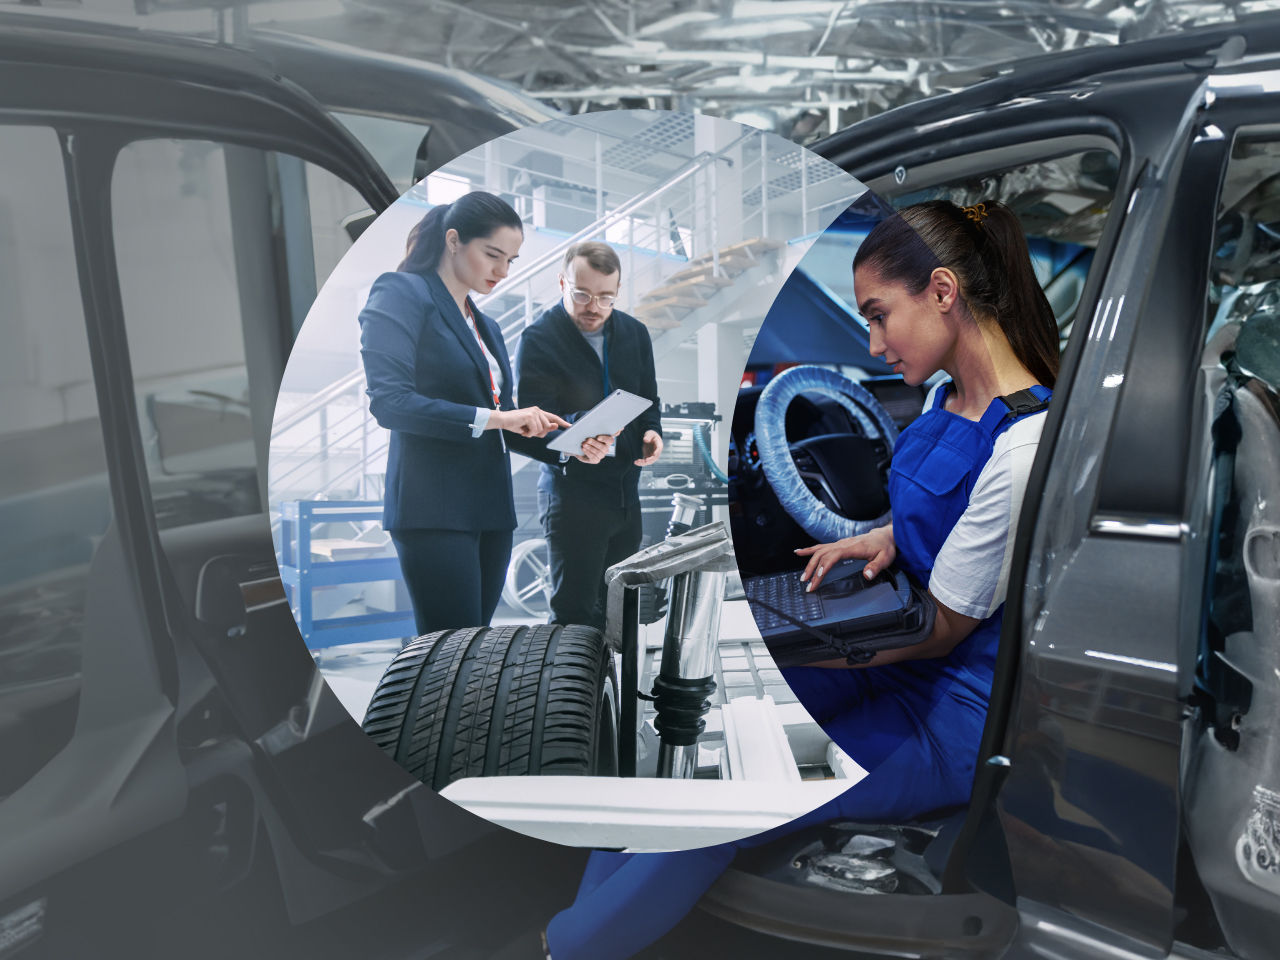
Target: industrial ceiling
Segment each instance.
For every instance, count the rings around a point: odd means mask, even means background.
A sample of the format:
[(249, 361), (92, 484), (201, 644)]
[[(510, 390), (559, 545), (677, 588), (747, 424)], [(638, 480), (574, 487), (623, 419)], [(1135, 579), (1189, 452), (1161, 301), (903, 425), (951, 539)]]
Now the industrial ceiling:
[(1278, 0), (1221, 3), (1178, 0), (892, 0), (591, 0), (573, 3), (532, 0), (346, 0), (333, 16), (280, 25), (288, 30), (422, 59), (502, 80), (567, 113), (628, 106), (695, 110), (745, 121), (805, 143), (889, 107), (973, 82), (996, 63), (1087, 45), (1108, 45), (1224, 21), (1280, 6)]
[(1094, 45), (1110, 45), (1216, 23), (1280, 7), (1280, 0), (775, 0), (466, 0), (0, 0), (0, 6), (53, 8), (64, 13), (123, 17), (148, 27), (233, 37), (263, 27), (421, 60), (502, 81), (567, 114), (622, 107), (694, 110), (742, 121), (806, 143), (890, 107), (975, 82), (996, 65), (1042, 53)]

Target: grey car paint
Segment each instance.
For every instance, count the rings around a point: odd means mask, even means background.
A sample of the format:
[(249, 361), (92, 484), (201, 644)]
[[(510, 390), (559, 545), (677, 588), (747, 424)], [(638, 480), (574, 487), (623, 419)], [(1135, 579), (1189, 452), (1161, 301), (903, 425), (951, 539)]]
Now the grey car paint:
[[(272, 201), (260, 155), (233, 148), (283, 152), (336, 174), (377, 211), (396, 197), (387, 176), (310, 95), (252, 55), (204, 43), (5, 16), (0, 25), (0, 125), (49, 129), (62, 159), (78, 275), (64, 278), (81, 296), (97, 414), (105, 463), (80, 485), (80, 497), (109, 502), (110, 524), (90, 545), (82, 607), (69, 606), (67, 628), (41, 626), (46, 593), (18, 593), (30, 610), (7, 608), (0, 652), (6, 748), (45, 759), (7, 785), (0, 809), (0, 951), (28, 956), (420, 955), (509, 937), (571, 893), (582, 855), (505, 835), (413, 782), (368, 741), (322, 681), (299, 639), (287, 607), (270, 591), (250, 603), (241, 585), (271, 581), (275, 567), (268, 521), (262, 513), (159, 531), (150, 499), (114, 243), (111, 173), (121, 147), (135, 140), (174, 138), (224, 142), (241, 187), (236, 265), (246, 281), (239, 292), (254, 388), (249, 405), (269, 415), (295, 316), (290, 253), (272, 241)], [(512, 909), (485, 923), (467, 871), (489, 860), (495, 843), (511, 869), (487, 880)], [(50, 432), (37, 429), (6, 438), (6, 471), (27, 469), (60, 454)], [(515, 894), (510, 885), (536, 868), (561, 895)], [(21, 223), (21, 242), (42, 246), (53, 224)], [(50, 506), (61, 508), (57, 486), (36, 491)], [(13, 626), (28, 630), (21, 642), (11, 642)]]
[[(817, 148), (888, 196), (963, 173), (966, 160), (985, 151), (1053, 150), (1053, 140), (1108, 139), (1122, 160), (1113, 216), (1099, 247), (1030, 485), (1015, 569), (1025, 569), (1024, 587), (1011, 589), (1001, 661), (969, 823), (947, 870), (951, 891), (976, 886), (1015, 895), (1022, 923), (1009, 956), (1163, 955), (1192, 948), (1174, 944), (1174, 929), (1186, 913), (1197, 881), (1207, 886), (1229, 945), (1243, 957), (1268, 957), (1280, 926), (1274, 892), (1246, 885), (1235, 863), (1237, 826), (1254, 801), (1257, 762), (1219, 747), (1191, 695), (1205, 573), (1208, 420), (1199, 373), (1208, 265), (1220, 177), (1233, 129), (1277, 116), (1277, 19), (1263, 18), (1245, 35), (1229, 28), (1108, 51), (1086, 51), (1019, 64), (969, 91), (905, 107), (851, 128)], [(1255, 699), (1256, 712), (1246, 720), (1255, 754), (1275, 755), (1271, 708)], [(979, 856), (978, 829), (993, 810), (1008, 856)], [(1273, 423), (1257, 430), (1274, 465), (1278, 441)], [(1270, 639), (1254, 656), (1274, 658), (1275, 625), (1254, 624)], [(1255, 660), (1249, 674), (1276, 683)], [(1194, 853), (1194, 870), (1188, 871), (1184, 838)]]
[[(1232, 30), (1119, 51), (1088, 51), (1020, 69), (967, 93), (878, 118), (830, 141), (823, 150), (888, 194), (899, 166), (909, 187), (943, 173), (959, 156), (1047, 141), (1110, 142), (1122, 156), (1123, 215), (1111, 218), (1084, 296), (1089, 315), (1073, 339), (1032, 485), (1041, 522), (1027, 526), (1017, 557), (1028, 586), (1011, 596), (1000, 688), (994, 701), (973, 813), (955, 849), (941, 898), (775, 901), (736, 896), (750, 878), (730, 876), (709, 904), (738, 922), (791, 939), (917, 956), (1018, 956), (1203, 956), (1172, 940), (1182, 889), (1178, 840), (1184, 829), (1237, 953), (1260, 958), (1275, 940), (1275, 900), (1240, 876), (1230, 817), (1253, 806), (1254, 770), (1273, 753), (1263, 699), (1247, 722), (1261, 728), (1252, 753), (1220, 751), (1194, 712), (1177, 728), (1190, 687), (1188, 619), (1197, 608), (1205, 555), (1205, 403), (1193, 380), (1199, 364), (1197, 298), (1207, 241), (1181, 229), (1185, 198), (1176, 193), (1196, 142), (1213, 151), (1207, 121), (1276, 114), (1272, 82), (1217, 89), (1213, 104), (1201, 94), (1217, 62), (1241, 55)], [(449, 895), (423, 880), (451, 849), (471, 850), (496, 833), (384, 770), (301, 659), (286, 654), (277, 669), (292, 680), (239, 716), (215, 677), (223, 642), (199, 643), (200, 631), (227, 629), (221, 614), (185, 617), (175, 602), (184, 584), (218, 576), (209, 559), (271, 550), (261, 527), (158, 536), (144, 496), (124, 339), (95, 168), (113, 147), (102, 120), (157, 134), (217, 132), (240, 142), (291, 149), (358, 184), (375, 210), (393, 191), (360, 147), (325, 120), (315, 101), (252, 60), (196, 44), (159, 45), (138, 36), (6, 30), (0, 43), (0, 111), (7, 121), (56, 120), (69, 156), (86, 308), (93, 337), (116, 520), (95, 554), (94, 637), (81, 671), (102, 679), (84, 705), (86, 740), (43, 775), (42, 792), (6, 798), (0, 920), (7, 932), (40, 926), (45, 956), (148, 946), (122, 925), (169, 907), (189, 934), (200, 929), (188, 898), (206, 897), (214, 917), (227, 880), (213, 854), (226, 832), (187, 833), (223, 810), (256, 811), (251, 854), (275, 861), (255, 890), (286, 897), (283, 926), (251, 947), (293, 950), (304, 919), (375, 922), (351, 911), (372, 894), (398, 906), (396, 890)], [(572, 874), (580, 858), (503, 835), (475, 882), (536, 870)], [(314, 785), (287, 758), (322, 767), (335, 754), (351, 760), (325, 782), (352, 802), (332, 817), (298, 802)], [(446, 954), (444, 941), (424, 944), (417, 913), (393, 915), (378, 927), (385, 952)], [(1112, 836), (1069, 840), (1059, 810), (1065, 789), (1082, 817), (1106, 824)], [(1097, 765), (1083, 782), (1061, 762), (1066, 748)], [(339, 937), (309, 943), (313, 955), (352, 955)], [(454, 859), (444, 886), (465, 887), (467, 862)], [(525, 921), (511, 912), (480, 914), (491, 928)], [(1144, 791), (1136, 798), (1115, 789), (1123, 776), (1138, 777)], [(471, 917), (451, 919), (437, 908), (431, 920), (456, 933)], [(1276, 35), (1269, 20), (1248, 41), (1265, 49)], [(1196, 217), (1212, 216), (1211, 198), (1191, 196)], [(1180, 794), (1178, 749), (1188, 752), (1187, 787)], [(1091, 887), (1091, 876), (1125, 881)], [(1275, 425), (1251, 413), (1263, 434)]]
[[(816, 147), (882, 195), (908, 202), (938, 185), (976, 181), (991, 172), (1102, 146), (1120, 160), (1114, 196), (1086, 281), (1024, 505), (995, 686), (971, 805), (960, 827), (944, 823), (936, 846), (946, 858), (941, 897), (884, 895), (864, 900), (786, 886), (766, 863), (740, 864), (708, 897), (709, 909), (758, 930), (871, 952), (927, 957), (1272, 956), (1280, 931), (1280, 905), (1269, 867), (1276, 808), (1274, 701), (1279, 675), (1270, 668), (1280, 641), (1272, 611), (1276, 592), (1269, 521), (1255, 522), (1239, 538), (1252, 546), (1253, 631), (1228, 638), (1227, 659), (1202, 643), (1210, 539), (1216, 356), (1202, 358), (1219, 193), (1235, 130), (1273, 127), (1280, 110), (1280, 19), (1262, 16), (1247, 29), (1222, 28), (1109, 50), (1086, 50), (991, 68), (988, 80), (960, 93), (926, 100), (855, 125)], [(1237, 466), (1237, 495), (1268, 505), (1280, 448), (1272, 398), (1268, 414), (1244, 414), (1255, 444)], [(1237, 675), (1253, 681), (1250, 705)], [(1253, 878), (1239, 863), (1253, 854)]]
[(561, 115), (556, 111), (500, 83), (433, 64), (390, 55), (375, 55), (338, 43), (292, 36), (278, 31), (254, 30), (247, 35), (245, 46), (272, 64), (282, 74), (301, 86), (332, 111), (343, 111), (418, 122), (431, 118), (426, 172), (515, 128), (543, 122)]

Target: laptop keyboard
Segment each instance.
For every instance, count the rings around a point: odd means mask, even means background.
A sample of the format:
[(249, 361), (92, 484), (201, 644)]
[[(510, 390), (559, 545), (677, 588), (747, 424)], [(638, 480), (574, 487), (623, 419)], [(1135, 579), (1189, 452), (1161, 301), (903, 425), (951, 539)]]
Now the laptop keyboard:
[(744, 588), (759, 629), (765, 631), (778, 627), (793, 626), (789, 621), (754, 601), (760, 601), (780, 610), (796, 620), (807, 622), (820, 619), (823, 613), (823, 606), (817, 594), (805, 592), (805, 584), (801, 583), (796, 572), (777, 573), (744, 579)]

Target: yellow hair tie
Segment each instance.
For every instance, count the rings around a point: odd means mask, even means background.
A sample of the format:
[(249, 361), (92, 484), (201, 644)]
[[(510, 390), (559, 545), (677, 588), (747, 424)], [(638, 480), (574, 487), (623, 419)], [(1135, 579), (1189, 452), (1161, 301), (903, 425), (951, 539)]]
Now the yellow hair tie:
[(979, 225), (987, 218), (988, 214), (984, 203), (979, 203), (969, 206), (963, 207), (962, 210), (968, 219)]

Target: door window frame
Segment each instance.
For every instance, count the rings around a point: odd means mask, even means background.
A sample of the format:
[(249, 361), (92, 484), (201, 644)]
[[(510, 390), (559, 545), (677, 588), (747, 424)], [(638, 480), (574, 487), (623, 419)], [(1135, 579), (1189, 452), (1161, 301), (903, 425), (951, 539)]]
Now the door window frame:
[[(179, 666), (175, 642), (188, 615), (161, 548), (147, 475), (116, 262), (110, 187), (118, 152), (131, 142), (150, 139), (199, 139), (285, 154), (317, 165), (350, 185), (374, 211), (382, 211), (397, 197), (391, 182), (354, 138), (297, 89), (276, 77), (245, 69), (238, 52), (187, 43), (145, 41), (123, 70), (115, 44), (94, 39), (49, 45), (40, 30), (18, 30), (0, 45), (0, 126), (44, 126), (54, 130), (61, 146), (75, 255), (107, 465), (114, 520), (144, 637), (118, 630), (114, 639), (125, 661), (146, 663), (121, 687), (118, 676), (110, 678), (110, 698), (143, 712), (158, 694), (175, 706), (179, 696)], [(24, 40), (48, 53), (43, 63), (25, 59)], [(279, 332), (288, 346), (295, 332), (288, 317), (282, 317)], [(86, 674), (81, 679), (82, 691), (99, 681)]]
[[(996, 158), (1001, 169), (1052, 158), (1054, 144), (1067, 148), (1055, 152), (1059, 156), (1083, 145), (1109, 147), (1121, 160), (1112, 204), (1088, 274), (1062, 361), (1054, 402), (1050, 407), (1024, 503), (1024, 513), (1015, 545), (1006, 615), (988, 714), (979, 752), (979, 765), (968, 814), (944, 871), (943, 893), (964, 895), (980, 887), (1011, 903), (1017, 894), (1007, 855), (988, 852), (1004, 832), (996, 813), (996, 802), (1009, 768), (1005, 746), (1016, 733), (1014, 709), (1022, 666), (1023, 612), (1028, 601), (1025, 585), (1037, 508), (1064, 425), (1064, 418), (1100, 299), (1134, 207), (1135, 192), (1152, 190), (1152, 162), (1168, 151), (1169, 135), (1149, 119), (1124, 125), (1125, 108), (1096, 97), (1088, 114), (1081, 116), (1079, 100), (1058, 119), (1033, 116), (1059, 109), (1068, 96), (1056, 94), (1058, 105), (1044, 104), (1020, 124), (1013, 107), (977, 113), (936, 125), (933, 142), (904, 152), (867, 147), (860, 162), (842, 164), (871, 187), (890, 194), (916, 191), (931, 185), (921, 171), (948, 170), (947, 179), (959, 179), (985, 158)], [(1161, 115), (1176, 122), (1187, 101), (1177, 102), (1178, 93), (1193, 94), (1196, 78), (1189, 77), (1169, 90)]]

